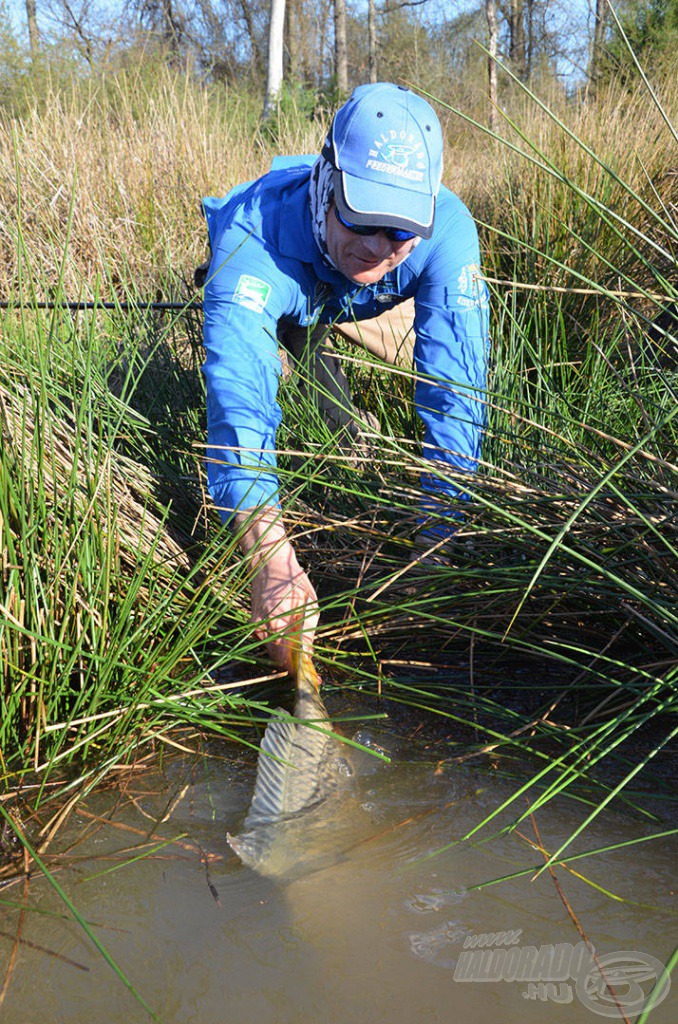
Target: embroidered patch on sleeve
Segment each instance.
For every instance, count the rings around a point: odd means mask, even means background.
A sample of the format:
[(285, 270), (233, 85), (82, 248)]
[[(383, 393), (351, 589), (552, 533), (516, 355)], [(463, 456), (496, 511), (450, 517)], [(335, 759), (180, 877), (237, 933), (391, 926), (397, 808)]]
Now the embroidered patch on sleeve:
[(477, 264), (472, 263), (462, 267), (457, 281), (459, 292), (457, 299), (457, 305), (464, 309), (477, 308), (483, 308), (487, 306), (487, 296), (480, 269)]
[(263, 312), (271, 292), (271, 286), (264, 281), (248, 274), (242, 274), (239, 279), (233, 297), (235, 302), (257, 313)]

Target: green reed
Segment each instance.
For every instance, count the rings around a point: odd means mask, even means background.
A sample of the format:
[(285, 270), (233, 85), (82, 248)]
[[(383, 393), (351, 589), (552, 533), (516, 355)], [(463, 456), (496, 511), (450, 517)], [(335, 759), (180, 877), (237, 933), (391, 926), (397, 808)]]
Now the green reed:
[[(40, 287), (21, 234), (17, 239), (24, 305), (4, 313), (0, 345), (0, 394), (3, 434), (0, 509), (2, 572), (0, 582), (2, 671), (0, 745), (8, 786), (18, 772), (32, 771), (41, 788), (54, 770), (76, 762), (99, 777), (96, 765), (129, 756), (177, 722), (198, 720), (227, 736), (247, 715), (226, 688), (215, 689), (210, 673), (235, 658), (245, 665), (252, 660), (251, 628), (246, 624), (243, 569), (226, 569), (234, 542), (215, 527), (210, 544), (200, 544), (195, 526), (203, 508), (199, 459), (191, 447), (201, 427), (202, 390), (190, 336), (176, 337), (176, 323), (140, 314), (45, 312), (30, 307)], [(177, 686), (196, 691), (189, 712), (177, 701)]]
[[(671, 329), (649, 338), (648, 325), (675, 296), (675, 230), (664, 156), (675, 95), (664, 96), (611, 97), (594, 108), (551, 113), (529, 93), (500, 135), (485, 136), (483, 175), (469, 176), (465, 197), (479, 218), (493, 306), (492, 361), (483, 462), (475, 479), (455, 478), (471, 494), (455, 539), (428, 553), (418, 539), (421, 461), (411, 371), (386, 370), (369, 357), (340, 349), (355, 394), (381, 422), (377, 437), (365, 422), (366, 452), (350, 458), (309, 407), (293, 378), (280, 389), (285, 418), (279, 437), (287, 523), (320, 594), (322, 618), (316, 653), (328, 681), (364, 687), (434, 715), (449, 734), (451, 758), (502, 747), (538, 766), (514, 800), (529, 792), (533, 810), (561, 792), (586, 793), (600, 809), (624, 790), (664, 747), (663, 721), (674, 706), (676, 645), (675, 505), (676, 389)], [(203, 228), (188, 208), (202, 192), (223, 191), (205, 169), (217, 152), (236, 152), (246, 118), (223, 117), (186, 83), (164, 82), (160, 94), (118, 85), (88, 98), (93, 132), (98, 110), (111, 126), (96, 169), (81, 152), (72, 196), (42, 236), (20, 210), (13, 245), (15, 276), (9, 292), (22, 305), (1, 314), (0, 381), (3, 438), (0, 498), (2, 709), (0, 739), (6, 786), (38, 804), (57, 780), (63, 793), (91, 787), (122, 764), (173, 741), (173, 732), (252, 740), (247, 729), (265, 713), (265, 693), (232, 683), (274, 677), (248, 616), (248, 569), (206, 498), (203, 464), (204, 427), (199, 318), (194, 311), (170, 314), (122, 310), (71, 313), (30, 308), (40, 298), (97, 297), (138, 301), (153, 280), (164, 296), (191, 298), (183, 243), (196, 263), (204, 250)], [(126, 187), (112, 175), (144, 123), (165, 146), (157, 151), (168, 182), (135, 171)], [(33, 117), (16, 150), (16, 193), (34, 196), (45, 171), (32, 149), (41, 127)], [(245, 165), (228, 163), (228, 184), (264, 170), (271, 155), (259, 138)], [(287, 149), (311, 149), (316, 126), (290, 124)], [(166, 127), (173, 119), (184, 126), (173, 148)], [(122, 236), (131, 209), (142, 234)], [(615, 132), (615, 118), (634, 125), (634, 137)], [(68, 116), (63, 103), (44, 116), (48, 122)], [(173, 191), (150, 202), (149, 185)], [(602, 764), (623, 781), (608, 786)], [(190, 183), (178, 209), (178, 180)], [(439, 477), (455, 481), (449, 468), (437, 466)]]

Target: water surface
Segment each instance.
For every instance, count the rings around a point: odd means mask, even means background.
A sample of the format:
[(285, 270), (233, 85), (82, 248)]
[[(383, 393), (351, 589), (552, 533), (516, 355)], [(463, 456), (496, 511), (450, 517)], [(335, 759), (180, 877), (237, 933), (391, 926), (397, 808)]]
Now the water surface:
[[(346, 1024), (410, 1024), (414, 1022), (571, 1022), (622, 1019), (601, 995), (581, 1000), (574, 983), (531, 985), (522, 981), (460, 981), (460, 962), (476, 944), (490, 942), (490, 948), (573, 946), (581, 939), (565, 901), (600, 956), (633, 950), (666, 962), (674, 946), (675, 924), (671, 901), (675, 875), (675, 847), (656, 841), (598, 855), (571, 865), (585, 878), (557, 869), (562, 896), (548, 873), (504, 881), (478, 890), (475, 886), (542, 862), (530, 821), (508, 836), (489, 829), (464, 842), (456, 842), (517, 787), (505, 777), (520, 770), (515, 761), (487, 760), (457, 765), (439, 760), (439, 747), (403, 737), (381, 724), (362, 729), (359, 737), (393, 755), (388, 764), (364, 754), (351, 754), (352, 772), (332, 799), (280, 830), (275, 877), (263, 877), (242, 866), (226, 844), (226, 831), (238, 831), (254, 785), (255, 755), (215, 743), (199, 758), (176, 753), (151, 770), (130, 774), (119, 790), (90, 795), (58, 839), (60, 855), (49, 860), (57, 879), (135, 987), (164, 1024)], [(149, 1019), (44, 881), (36, 876), (29, 884), (21, 930), (1, 1016), (4, 1024), (135, 1024)], [(649, 834), (661, 827), (618, 805), (588, 829), (573, 849), (584, 850)], [(588, 811), (584, 803), (561, 799), (537, 813), (536, 822), (543, 845), (552, 852)], [(13, 952), (20, 910), (0, 904), (3, 978)], [(651, 1024), (668, 1024), (678, 1019), (678, 984), (651, 1016)], [(2, 900), (22, 902), (21, 884), (0, 890)]]

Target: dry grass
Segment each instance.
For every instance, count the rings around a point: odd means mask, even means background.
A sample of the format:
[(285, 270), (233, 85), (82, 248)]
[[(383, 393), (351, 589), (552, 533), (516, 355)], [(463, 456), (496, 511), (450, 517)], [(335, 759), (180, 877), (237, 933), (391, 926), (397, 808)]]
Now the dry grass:
[(63, 283), (67, 294), (77, 298), (92, 295), (98, 285), (108, 294), (126, 284), (148, 295), (169, 279), (191, 279), (193, 267), (204, 258), (206, 240), (199, 201), (206, 194), (223, 194), (237, 182), (259, 176), (271, 162), (265, 139), (257, 138), (256, 119), (246, 99), (225, 90), (216, 92), (168, 71), (151, 84), (129, 76), (74, 85), (71, 94), (53, 93), (19, 121), (0, 121), (0, 202), (4, 208), (21, 214), (4, 222), (0, 230), (1, 264), (0, 290), (9, 297), (16, 289), (16, 233), (20, 227), (43, 285), (55, 285), (66, 248), (67, 254)]
[[(262, 131), (251, 100), (226, 89), (211, 89), (190, 78), (164, 70), (152, 79), (129, 74), (74, 83), (70, 92), (52, 91), (20, 119), (0, 119), (0, 205), (15, 214), (0, 224), (0, 294), (10, 298), (17, 288), (16, 235), (21, 230), (43, 288), (55, 287), (66, 250), (63, 284), (70, 298), (90, 297), (99, 286), (107, 296), (126, 287), (146, 296), (179, 291), (205, 253), (205, 235), (199, 204), (202, 195), (222, 195), (233, 185), (265, 173), (275, 152), (318, 152), (330, 114), (322, 111), (314, 120), (287, 113), (274, 128)], [(505, 229), (520, 228), (539, 249), (559, 249), (557, 220), (588, 242), (589, 218), (584, 204), (573, 206), (569, 189), (556, 184), (545, 193), (542, 172), (497, 141), (469, 130), (460, 119), (439, 107), (448, 133), (445, 182), (465, 199), (479, 219)], [(671, 163), (664, 125), (656, 105), (642, 88), (631, 95), (613, 87), (599, 105), (566, 103), (563, 97), (554, 96), (554, 107), (577, 138), (585, 142), (641, 197), (659, 196), (667, 211), (675, 216), (675, 168)], [(610, 175), (529, 99), (514, 99), (510, 115), (519, 131), (552, 159), (566, 179), (630, 216), (641, 230), (644, 222), (637, 203), (628, 206), (628, 191), (611, 185)], [(669, 77), (660, 97), (670, 118), (678, 111), (678, 88)], [(588, 250), (570, 236), (570, 249), (575, 263), (587, 260), (593, 277), (600, 271)], [(506, 124), (499, 134), (527, 149), (516, 130)], [(563, 274), (550, 274), (547, 261), (541, 260), (538, 268), (555, 284)], [(489, 250), (489, 263), (500, 262)]]

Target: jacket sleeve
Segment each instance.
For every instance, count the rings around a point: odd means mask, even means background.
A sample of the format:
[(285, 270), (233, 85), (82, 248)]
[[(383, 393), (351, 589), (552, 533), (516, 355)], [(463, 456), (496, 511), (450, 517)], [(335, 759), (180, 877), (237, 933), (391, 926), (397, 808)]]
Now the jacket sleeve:
[(276, 265), (267, 248), (254, 231), (231, 225), (219, 233), (212, 223), (210, 227), (213, 253), (204, 294), (204, 340), (206, 356), (203, 368), (207, 392), (207, 469), (209, 490), (224, 522), (236, 511), (278, 503), (278, 482), (276, 468), (276, 433), (281, 417), (277, 394), (280, 365), (277, 342), (277, 322), (288, 300), (289, 281)]
[[(445, 210), (442, 224), (435, 227), (441, 241), (434, 248), (423, 270), (415, 299), (415, 363), (418, 377), (415, 394), (417, 410), (425, 426), (423, 453), (425, 458), (440, 460), (457, 471), (474, 472), (479, 458), (485, 417), (485, 391), (487, 379), (489, 305), (486, 286), (480, 278), (480, 261), (477, 231), (470, 213), (457, 199), (455, 204)], [(423, 509), (454, 517), (459, 515), (449, 497), (463, 498), (465, 493), (433, 473), (423, 475), (422, 484), (431, 497)]]

